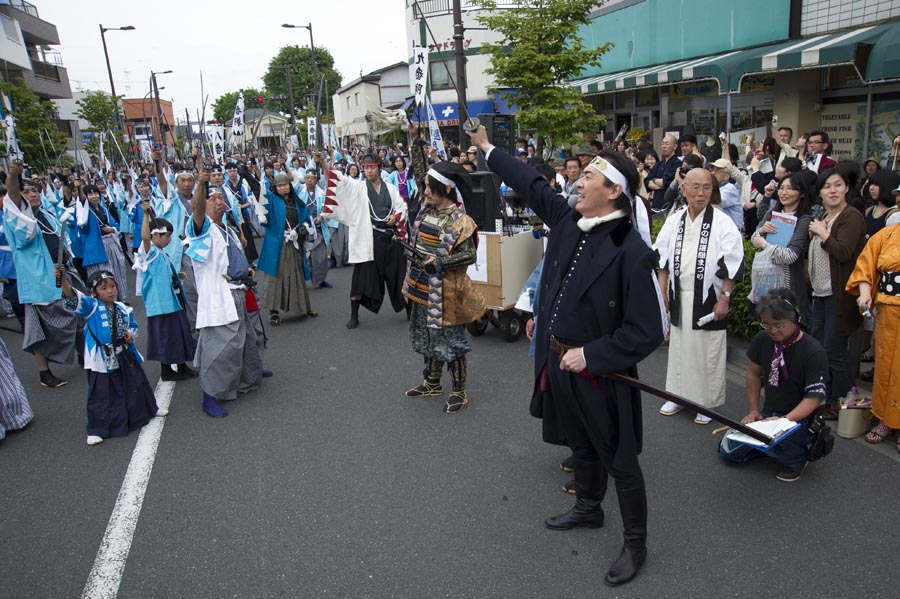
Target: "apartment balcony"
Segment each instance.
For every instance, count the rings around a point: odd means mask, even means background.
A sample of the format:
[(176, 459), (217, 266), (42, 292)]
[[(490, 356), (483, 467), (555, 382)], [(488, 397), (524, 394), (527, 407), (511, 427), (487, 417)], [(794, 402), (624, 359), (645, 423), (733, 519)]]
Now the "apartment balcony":
[(59, 45), (60, 41), (57, 26), (41, 19), (35, 5), (21, 0), (6, 0), (7, 3), (0, 4), (0, 12), (19, 22), (25, 42), (29, 45)]
[[(443, 15), (448, 15), (452, 13), (453, 0), (420, 0), (413, 5), (413, 17), (416, 19), (427, 17)], [(460, 0), (462, 11), (473, 10), (481, 10), (481, 6), (476, 0)], [(498, 9), (511, 8), (517, 8), (520, 4), (520, 0), (497, 0), (496, 4)]]
[(13, 80), (20, 78), (24, 80), (27, 87), (42, 99), (67, 99), (73, 97), (66, 67), (45, 62), (31, 58), (31, 64), (32, 70), (20, 70), (9, 68), (9, 78)]

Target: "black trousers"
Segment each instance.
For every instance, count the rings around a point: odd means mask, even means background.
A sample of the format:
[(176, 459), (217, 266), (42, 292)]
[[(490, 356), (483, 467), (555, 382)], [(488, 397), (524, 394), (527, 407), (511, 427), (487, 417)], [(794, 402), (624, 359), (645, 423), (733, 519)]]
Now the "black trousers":
[(638, 458), (640, 449), (641, 419), (639, 400), (635, 401), (631, 398), (630, 391), (602, 378), (592, 380), (579, 374), (560, 370), (558, 353), (549, 351), (547, 365), (549, 382), (559, 424), (575, 458), (590, 462), (600, 462), (615, 482), (617, 493), (643, 487), (644, 481)]
[(391, 241), (392, 233), (381, 233), (373, 230), (374, 260), (355, 264), (351, 284), (351, 297), (361, 297), (361, 305), (372, 312), (378, 313), (383, 302), (386, 288), (394, 311), (399, 312), (406, 308), (406, 300), (402, 292), (403, 282), (406, 275), (407, 263), (401, 246)]

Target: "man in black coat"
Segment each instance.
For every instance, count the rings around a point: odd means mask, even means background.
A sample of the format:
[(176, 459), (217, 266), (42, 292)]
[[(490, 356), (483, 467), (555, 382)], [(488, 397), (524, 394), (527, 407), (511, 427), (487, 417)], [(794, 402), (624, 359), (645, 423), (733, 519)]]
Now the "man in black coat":
[[(640, 392), (602, 376), (613, 371), (637, 377), (636, 364), (658, 347), (663, 338), (662, 317), (653, 280), (655, 257), (631, 222), (631, 198), (640, 180), (632, 161), (617, 152), (604, 151), (585, 168), (574, 209), (548, 185), (538, 172), (491, 145), (483, 126), (470, 135), (473, 144), (485, 153), (489, 168), (518, 193), (552, 231), (544, 261), (535, 334), (535, 392), (542, 395), (546, 437), (556, 436), (572, 448), (575, 464), (576, 505), (569, 511), (545, 521), (549, 529), (566, 530), (576, 527), (600, 528), (604, 518), (601, 503), (605, 495), (608, 475), (614, 478), (625, 530), (623, 550), (606, 575), (605, 582), (613, 587), (631, 580), (645, 561), (647, 509), (645, 487), (638, 459), (642, 440)], [(558, 431), (547, 431), (547, 419), (555, 421)]]

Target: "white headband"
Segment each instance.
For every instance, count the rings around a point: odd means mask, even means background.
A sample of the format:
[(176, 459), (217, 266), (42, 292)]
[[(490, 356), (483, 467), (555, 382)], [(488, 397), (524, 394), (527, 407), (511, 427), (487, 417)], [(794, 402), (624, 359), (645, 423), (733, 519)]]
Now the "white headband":
[(459, 190), (454, 182), (448, 178), (442, 175), (432, 168), (427, 171), (427, 175), (428, 175), (442, 183), (442, 184), (450, 186), (455, 192), (459, 206), (464, 204), (462, 196)]
[(593, 168), (605, 176), (610, 181), (621, 186), (624, 194), (630, 199), (634, 199), (626, 178), (616, 167), (602, 157), (596, 156), (587, 166)]
[(165, 228), (154, 228), (156, 229), (152, 229), (150, 233), (151, 235), (156, 234), (162, 234), (171, 233)]

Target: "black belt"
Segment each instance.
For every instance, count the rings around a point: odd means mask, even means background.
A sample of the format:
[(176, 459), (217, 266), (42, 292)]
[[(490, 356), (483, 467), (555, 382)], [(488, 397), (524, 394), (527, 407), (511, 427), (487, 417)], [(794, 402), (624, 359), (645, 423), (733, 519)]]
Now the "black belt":
[(879, 293), (892, 296), (900, 296), (900, 271), (890, 271), (881, 273), (881, 278), (879, 286)]
[(562, 363), (562, 359), (567, 351), (578, 347), (580, 346), (575, 346), (564, 343), (554, 336), (551, 335), (549, 339), (549, 348), (557, 353), (560, 361), (560, 366)]

